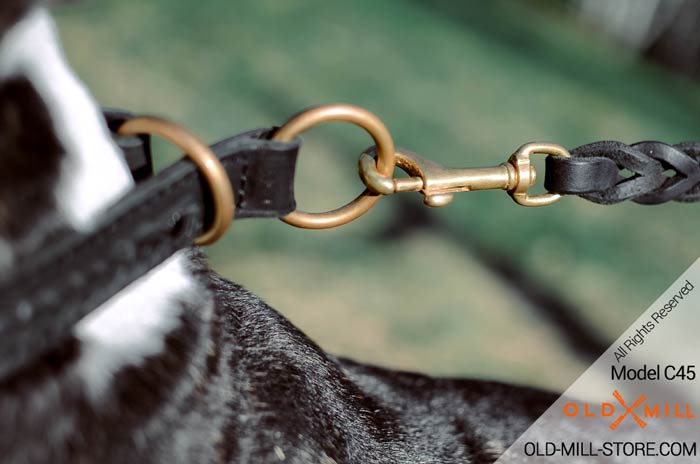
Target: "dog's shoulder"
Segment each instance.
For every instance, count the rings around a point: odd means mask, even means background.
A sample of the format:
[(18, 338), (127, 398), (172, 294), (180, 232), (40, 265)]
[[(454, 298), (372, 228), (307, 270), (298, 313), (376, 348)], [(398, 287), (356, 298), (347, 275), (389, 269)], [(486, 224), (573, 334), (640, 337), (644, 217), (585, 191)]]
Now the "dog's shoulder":
[(242, 456), (254, 456), (261, 461), (283, 457), (290, 462), (410, 462), (464, 462), (475, 457), (491, 460), (502, 453), (556, 398), (554, 394), (499, 383), (441, 378), (384, 369), (359, 363), (327, 354), (279, 313), (245, 289), (210, 272), (209, 287), (215, 292), (216, 310), (226, 343), (220, 347), (233, 377), (230, 418), (227, 428), (227, 459), (234, 462)]

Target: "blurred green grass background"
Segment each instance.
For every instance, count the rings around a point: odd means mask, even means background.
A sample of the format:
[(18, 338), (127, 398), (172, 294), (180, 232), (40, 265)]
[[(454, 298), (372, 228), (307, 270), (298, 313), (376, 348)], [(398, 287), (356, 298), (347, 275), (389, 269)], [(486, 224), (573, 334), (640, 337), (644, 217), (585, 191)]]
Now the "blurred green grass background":
[[(652, 139), (674, 142), (699, 138), (700, 90), (696, 84), (640, 62), (548, 2), (470, 2), (271, 0), (224, 1), (108, 0), (60, 7), (54, 10), (68, 58), (101, 104), (165, 116), (185, 124), (210, 141), (252, 128), (279, 124), (300, 109), (320, 103), (349, 102), (372, 110), (386, 123), (398, 144), (451, 167), (501, 164), (522, 143), (538, 140), (554, 141), (570, 148), (596, 140), (612, 139), (630, 142)], [(482, 255), (497, 256), (543, 287), (552, 298), (567, 302), (598, 337), (611, 341), (699, 255), (697, 205), (674, 204), (650, 207), (631, 204), (603, 207), (571, 197), (541, 210), (518, 207), (502, 191), (461, 194), (445, 209), (424, 211), (432, 225), (401, 234), (394, 232), (411, 225), (406, 215), (420, 209), (420, 196), (384, 199), (371, 213), (347, 227), (326, 231), (299, 231), (277, 221), (238, 221), (223, 241), (208, 250), (217, 271), (259, 294), (329, 351), (373, 363), (439, 374), (486, 377), (563, 389), (592, 361), (571, 348), (577, 333), (563, 334), (528, 296), (497, 272)], [(305, 136), (296, 184), (300, 208), (314, 210), (337, 207), (362, 189), (356, 174), (357, 156), (371, 141), (359, 129), (337, 124), (315, 129)], [(169, 152), (165, 144), (157, 143), (156, 153)]]

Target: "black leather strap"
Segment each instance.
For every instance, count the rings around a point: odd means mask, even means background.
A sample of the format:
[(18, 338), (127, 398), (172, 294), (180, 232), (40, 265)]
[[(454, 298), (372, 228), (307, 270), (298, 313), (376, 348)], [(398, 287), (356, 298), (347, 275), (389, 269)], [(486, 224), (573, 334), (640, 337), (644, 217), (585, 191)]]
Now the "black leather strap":
[[(1, 307), (0, 314), (0, 378), (36, 358), (70, 334), (74, 324), (118, 292), (172, 255), (177, 250), (191, 246), (194, 239), (207, 229), (212, 214), (210, 193), (205, 181), (193, 163), (185, 158), (152, 177), (146, 175), (151, 165), (147, 139), (143, 137), (116, 138), (121, 147), (132, 151), (132, 169), (140, 180), (132, 190), (106, 211), (96, 228), (89, 234), (71, 234), (19, 265), (10, 277), (0, 282)], [(267, 140), (273, 129), (260, 129), (220, 141), (211, 147), (221, 160), (232, 182), (237, 208), (234, 221), (248, 217), (282, 217), (295, 209), (293, 188), (298, 142), (284, 143)]]
[(121, 149), (130, 170), (135, 181), (138, 182), (149, 177), (153, 174), (153, 165), (151, 153), (150, 136), (146, 135), (132, 136), (122, 136), (117, 134), (119, 127), (128, 119), (134, 116), (132, 113), (123, 110), (107, 108), (103, 110), (104, 117), (111, 132), (114, 140)]
[(700, 142), (688, 142), (672, 145), (654, 141), (641, 142), (631, 145), (613, 141), (605, 141), (584, 145), (571, 151), (571, 158), (548, 157), (546, 161), (545, 188), (552, 193), (573, 194), (600, 204), (613, 204), (628, 200), (643, 204), (658, 204), (670, 201), (691, 202), (700, 201)]

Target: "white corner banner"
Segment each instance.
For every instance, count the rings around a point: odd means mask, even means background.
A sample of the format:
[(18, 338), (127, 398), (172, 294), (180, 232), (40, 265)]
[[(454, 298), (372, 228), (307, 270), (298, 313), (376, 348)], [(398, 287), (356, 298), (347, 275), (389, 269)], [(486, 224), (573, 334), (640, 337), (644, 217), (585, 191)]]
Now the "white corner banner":
[(522, 463), (700, 463), (698, 444), (700, 440), (700, 258), (654, 302), (564, 393), (496, 462), (500, 464)]

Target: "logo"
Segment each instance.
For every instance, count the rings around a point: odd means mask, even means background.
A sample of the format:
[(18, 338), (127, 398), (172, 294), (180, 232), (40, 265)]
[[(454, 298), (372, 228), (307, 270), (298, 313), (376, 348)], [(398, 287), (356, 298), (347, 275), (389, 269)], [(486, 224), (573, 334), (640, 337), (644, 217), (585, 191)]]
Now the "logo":
[(628, 408), (621, 394), (616, 389), (613, 393), (614, 398), (616, 399), (625, 410), (625, 412), (618, 417), (614, 422), (609, 425), (610, 430), (615, 430), (622, 422), (629, 415), (631, 415), (637, 424), (643, 429), (647, 426), (646, 422), (639, 417), (635, 412), (634, 409), (638, 407), (647, 400), (646, 395), (642, 395)]
[(673, 419), (694, 419), (698, 417), (691, 410), (690, 404), (668, 403), (648, 403), (647, 395), (643, 394), (636, 398), (633, 403), (628, 403), (618, 390), (614, 390), (612, 394), (615, 402), (605, 402), (598, 404), (569, 402), (563, 405), (563, 412), (565, 416), (571, 418), (579, 417), (590, 419), (599, 417), (615, 419), (608, 425), (609, 429), (614, 431), (629, 418), (635, 422), (641, 429), (645, 429), (650, 420)]

